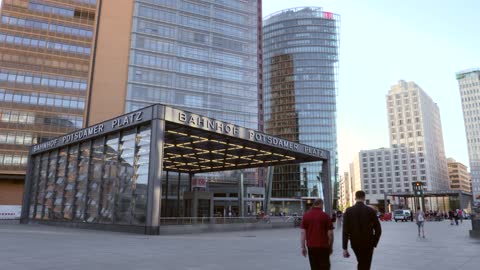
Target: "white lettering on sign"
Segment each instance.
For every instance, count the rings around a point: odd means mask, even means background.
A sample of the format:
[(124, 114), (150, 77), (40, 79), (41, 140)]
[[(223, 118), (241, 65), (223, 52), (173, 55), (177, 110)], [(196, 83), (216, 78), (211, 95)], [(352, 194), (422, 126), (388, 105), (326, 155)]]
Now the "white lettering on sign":
[(94, 135), (101, 133), (104, 131), (104, 124), (100, 124), (84, 129), (83, 129), (72, 134), (69, 134), (62, 137), (62, 141), (64, 144), (76, 141)]
[(53, 139), (55, 140), (51, 140), (47, 142), (46, 142), (36, 145), (33, 147), (33, 151), (34, 153), (45, 149), (51, 148), (56, 146), (58, 142), (58, 139)]
[(183, 112), (178, 112), (178, 121), (186, 125), (207, 130), (214, 132), (225, 134), (238, 137), (240, 132), (239, 127), (234, 125), (215, 120), (200, 116), (187, 114)]
[(112, 129), (119, 128), (125, 126), (130, 125), (133, 123), (138, 122), (143, 120), (143, 111), (138, 112), (134, 113), (112, 120)]

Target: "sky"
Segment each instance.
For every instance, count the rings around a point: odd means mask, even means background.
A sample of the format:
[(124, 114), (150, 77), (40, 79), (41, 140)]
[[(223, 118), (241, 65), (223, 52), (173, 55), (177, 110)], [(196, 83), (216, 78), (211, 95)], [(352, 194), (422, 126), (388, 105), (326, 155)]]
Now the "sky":
[(340, 33), (339, 76), (337, 103), (337, 133), (340, 176), (348, 169), (348, 165), (359, 151), (389, 146), (389, 139), (385, 96), (393, 85), (402, 80), (415, 82), (439, 105), (446, 156), (451, 157), (468, 166), (468, 154), (460, 96), (455, 73), (462, 70), (480, 67), (480, 1), (476, 0), (338, 0), (315, 1), (311, 0), (263, 0), (263, 17), (280, 10), (296, 7), (311, 6), (322, 7), (324, 11), (332, 12), (341, 15)]

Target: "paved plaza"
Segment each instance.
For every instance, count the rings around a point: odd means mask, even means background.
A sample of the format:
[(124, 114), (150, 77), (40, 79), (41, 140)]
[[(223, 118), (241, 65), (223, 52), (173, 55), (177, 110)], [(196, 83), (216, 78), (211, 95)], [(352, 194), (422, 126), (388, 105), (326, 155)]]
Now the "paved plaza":
[[(122, 233), (62, 228), (43, 225), (28, 225), (0, 224), (0, 269), (5, 270), (23, 269), (27, 270), (56, 269), (126, 269), (205, 270), (261, 270), (283, 270), (308, 269), (308, 260), (300, 256), (299, 242), (299, 228), (284, 229), (169, 236), (150, 236)], [(427, 239), (417, 238), (415, 223), (382, 223), (384, 232), (378, 248), (375, 252), (372, 269), (433, 269), (437, 270), (448, 269), (480, 269), (480, 242), (467, 237), (472, 224), (468, 221), (458, 226), (451, 226), (446, 222), (430, 222), (425, 225)], [(332, 257), (332, 269), (356, 269), (355, 257), (345, 259), (341, 257), (341, 230), (336, 230), (335, 248)]]

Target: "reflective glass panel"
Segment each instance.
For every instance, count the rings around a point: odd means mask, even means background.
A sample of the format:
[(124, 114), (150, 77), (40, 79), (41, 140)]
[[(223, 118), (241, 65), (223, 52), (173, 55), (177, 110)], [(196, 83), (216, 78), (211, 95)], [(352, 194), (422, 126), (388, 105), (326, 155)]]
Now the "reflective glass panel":
[(98, 222), (99, 212), (100, 193), (101, 189), (102, 179), (103, 161), (104, 155), (104, 137), (94, 140), (92, 147), (92, 153), (90, 165), (88, 191), (87, 202), (86, 221), (91, 223), (94, 222)]
[(46, 191), (45, 198), (45, 207), (44, 212), (43, 219), (52, 219), (53, 217), (53, 208), (54, 194), (55, 186), (56, 168), (57, 156), (58, 152), (56, 151), (52, 151), (54, 152), (50, 152), (50, 156), (47, 175), (48, 175)]
[(119, 138), (119, 134), (108, 135), (105, 145), (105, 162), (103, 172), (103, 179), (101, 196), (100, 211), (100, 223), (112, 223), (113, 221), (114, 201), (116, 193), (116, 189), (118, 185), (118, 160)]
[(64, 210), (63, 208), (64, 219), (71, 220), (73, 217), (73, 208), (75, 196), (75, 185), (77, 177), (78, 153), (78, 145), (73, 145), (69, 147), (68, 155), (67, 176), (67, 180), (65, 189), (64, 198)]
[(120, 156), (118, 172), (119, 174), (119, 192), (115, 207), (115, 223), (120, 224), (130, 224), (132, 219), (132, 207), (133, 185), (134, 167), (135, 153), (136, 131), (135, 129), (130, 129), (122, 132), (120, 143)]
[(135, 158), (136, 162), (135, 171), (135, 181), (134, 196), (135, 200), (134, 205), (134, 215), (133, 224), (145, 225), (146, 217), (148, 186), (148, 174), (150, 147), (151, 130), (150, 126), (141, 126), (137, 135), (137, 145)]
[(78, 167), (78, 177), (76, 182), (75, 205), (75, 220), (80, 221), (84, 221), (85, 211), (86, 196), (88, 180), (88, 175), (90, 156), (90, 149), (91, 141), (87, 141), (80, 144), (80, 151)]
[(43, 214), (44, 202), (45, 196), (45, 192), (47, 180), (48, 160), (48, 152), (47, 154), (43, 154), (41, 157), (40, 174), (38, 185), (37, 202), (37, 207), (36, 212), (35, 219), (41, 219)]
[(38, 186), (40, 175), (40, 166), (41, 162), (40, 155), (36, 155), (35, 157), (32, 157), (33, 164), (33, 168), (31, 182), (31, 192), (30, 203), (29, 218), (34, 218), (35, 216), (36, 204), (36, 197), (38, 190)]
[(55, 184), (54, 195), (54, 202), (53, 215), (54, 219), (61, 220), (63, 219), (63, 215), (62, 210), (63, 205), (64, 193), (66, 181), (67, 157), (67, 148), (62, 148), (59, 152), (57, 160), (57, 172)]

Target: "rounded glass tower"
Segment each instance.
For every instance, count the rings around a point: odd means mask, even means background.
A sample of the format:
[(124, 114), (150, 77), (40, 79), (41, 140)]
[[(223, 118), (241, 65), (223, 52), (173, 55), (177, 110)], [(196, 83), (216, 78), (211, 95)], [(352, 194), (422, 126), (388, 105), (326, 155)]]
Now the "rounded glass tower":
[(267, 133), (330, 151), (331, 179), (321, 179), (321, 163), (313, 163), (275, 167), (272, 188), (272, 197), (283, 198), (302, 198), (312, 202), (313, 198), (323, 198), (324, 194), (330, 193), (329, 199), (333, 196), (332, 188), (337, 177), (336, 89), (338, 62), (339, 32), (340, 16), (323, 10), (317, 7), (303, 7), (279, 11), (265, 18), (263, 24), (263, 58), (265, 129)]

